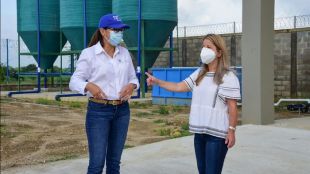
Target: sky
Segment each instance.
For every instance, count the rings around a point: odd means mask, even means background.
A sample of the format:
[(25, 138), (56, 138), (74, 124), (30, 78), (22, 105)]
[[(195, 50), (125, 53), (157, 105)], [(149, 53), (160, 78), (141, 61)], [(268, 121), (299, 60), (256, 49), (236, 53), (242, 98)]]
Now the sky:
[[(180, 27), (185, 26), (190, 26), (205, 25), (221, 23), (236, 22), (242, 22), (242, 0), (178, 0), (178, 24)], [(16, 4), (16, 0), (1, 0), (1, 39), (10, 39), (17, 40)], [(310, 15), (310, 0), (275, 0), (275, 18), (284, 17), (296, 16), (303, 15)], [(1, 62), (6, 62), (2, 57), (3, 57), (2, 53), (3, 51), (1, 50)]]

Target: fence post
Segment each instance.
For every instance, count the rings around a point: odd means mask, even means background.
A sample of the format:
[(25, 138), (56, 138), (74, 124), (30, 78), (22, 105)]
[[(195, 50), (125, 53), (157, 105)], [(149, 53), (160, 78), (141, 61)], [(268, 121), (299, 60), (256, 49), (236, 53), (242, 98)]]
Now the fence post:
[(294, 18), (294, 30), (296, 27), (297, 17), (295, 15)]
[(182, 67), (185, 67), (187, 63), (187, 39), (184, 37), (182, 40)]
[(178, 66), (180, 66), (180, 57), (179, 54), (180, 56), (179, 50), (180, 52), (179, 46), (180, 48), (179, 43), (179, 28), (177, 24), (176, 28), (177, 38), (176, 36), (177, 48), (177, 54), (178, 62)]
[(235, 35), (236, 31), (236, 24), (237, 23), (233, 22), (233, 32)]
[(236, 38), (235, 34), (232, 34), (231, 39), (231, 51), (230, 49), (231, 53), (231, 57), (230, 62), (232, 66), (236, 66)]
[(8, 45), (9, 41), (10, 40), (6, 39), (6, 44), (7, 58), (7, 64), (6, 75), (6, 79), (7, 85), (9, 82), (9, 77), (10, 79), (9, 72), (9, 52)]

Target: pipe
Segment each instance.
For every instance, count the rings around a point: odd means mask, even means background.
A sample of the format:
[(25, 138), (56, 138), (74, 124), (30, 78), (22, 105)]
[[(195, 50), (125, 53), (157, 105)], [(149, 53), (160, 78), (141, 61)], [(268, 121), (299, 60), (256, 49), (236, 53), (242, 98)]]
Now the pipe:
[(285, 99), (281, 98), (277, 103), (274, 103), (274, 106), (280, 106), (278, 105), (282, 102), (308, 102), (306, 103), (310, 104), (310, 99)]
[(40, 66), (41, 51), (40, 48), (41, 50), (40, 44), (41, 46), (40, 39), (41, 41), (40, 34), (40, 0), (37, 0), (37, 44), (38, 60), (37, 77), (38, 79), (37, 84), (37, 88), (36, 90), (28, 91), (20, 91), (10, 92), (8, 93), (8, 97), (12, 97), (13, 94), (24, 94), (35, 93), (39, 93), (41, 92), (41, 88), (40, 79), (41, 81)]
[(37, 19), (38, 19), (37, 22), (38, 31), (37, 32), (37, 43), (38, 59), (38, 68), (37, 72), (38, 80), (38, 86), (37, 84), (38, 94), (41, 90), (41, 77), (40, 73), (41, 69), (40, 70), (41, 63), (40, 65), (41, 59), (40, 61), (41, 57), (41, 46), (40, 29), (40, 0), (37, 0), (37, 16), (38, 14)]
[(86, 0), (83, 0), (83, 9), (84, 23), (84, 29), (83, 27), (84, 35), (84, 48), (88, 47), (87, 46), (87, 23), (86, 8)]
[[(18, 74), (19, 76), (20, 70), (20, 36), (18, 33)], [(20, 77), (18, 76), (18, 91), (20, 91)]]
[[(140, 84), (141, 80), (141, 22), (142, 14), (141, 16), (142, 10), (142, 5), (141, 0), (138, 0), (138, 60), (137, 65), (138, 63), (137, 68), (137, 76)], [(140, 87), (137, 92), (137, 96), (133, 98), (140, 98), (140, 91), (141, 87)]]
[(170, 47), (169, 56), (169, 67), (172, 68), (173, 66), (173, 31), (172, 31), (169, 37), (169, 43)]
[(46, 74), (44, 76), (44, 87), (46, 90), (47, 86), (47, 78), (46, 73), (47, 75), (47, 69), (44, 69), (44, 73), (42, 74)]
[(81, 96), (85, 96), (87, 95), (77, 94), (59, 94), (55, 96), (55, 100), (60, 101), (61, 101), (61, 98), (64, 97), (68, 97)]
[(75, 56), (71, 55), (71, 59), (70, 70), (73, 75), (74, 72), (74, 57)]

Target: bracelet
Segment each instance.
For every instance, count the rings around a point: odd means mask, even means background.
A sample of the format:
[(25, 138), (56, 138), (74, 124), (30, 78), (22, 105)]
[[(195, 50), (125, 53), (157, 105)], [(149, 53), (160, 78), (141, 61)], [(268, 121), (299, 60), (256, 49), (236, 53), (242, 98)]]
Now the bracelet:
[(229, 129), (233, 130), (234, 132), (236, 129), (236, 127), (230, 126), (229, 125)]

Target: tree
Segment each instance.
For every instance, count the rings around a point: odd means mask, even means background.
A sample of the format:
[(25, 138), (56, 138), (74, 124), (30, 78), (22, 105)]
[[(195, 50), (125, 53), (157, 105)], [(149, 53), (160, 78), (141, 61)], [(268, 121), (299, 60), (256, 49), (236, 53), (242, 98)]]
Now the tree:
[(5, 79), (4, 71), (4, 67), (5, 67), (1, 62), (0, 67), (0, 83), (3, 83)]
[(37, 66), (34, 64), (30, 64), (25, 67), (21, 67), (21, 72), (37, 72)]

